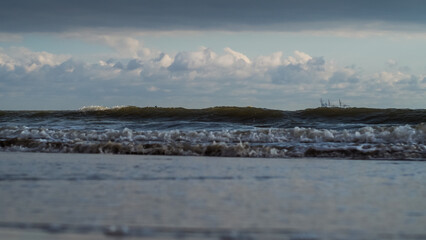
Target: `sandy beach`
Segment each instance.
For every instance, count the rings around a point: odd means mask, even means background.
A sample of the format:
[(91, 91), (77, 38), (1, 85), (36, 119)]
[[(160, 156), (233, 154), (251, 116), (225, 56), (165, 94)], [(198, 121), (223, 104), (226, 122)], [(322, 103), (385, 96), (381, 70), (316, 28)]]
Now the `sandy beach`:
[(135, 239), (365, 239), (426, 239), (426, 185), (425, 162), (421, 161), (346, 160), (332, 159), (284, 159), (193, 157), (89, 154), (16, 153), (0, 152), (0, 239)]

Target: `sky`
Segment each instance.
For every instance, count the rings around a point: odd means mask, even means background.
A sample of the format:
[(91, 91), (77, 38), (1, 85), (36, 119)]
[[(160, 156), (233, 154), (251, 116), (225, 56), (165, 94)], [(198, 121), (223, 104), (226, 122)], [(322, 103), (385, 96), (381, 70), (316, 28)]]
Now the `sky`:
[(422, 0), (395, 1), (391, 0), (359, 1), (333, 0), (203, 0), (158, 0), (154, 1), (138, 0), (76, 0), (72, 1), (54, 0), (2, 0), (0, 11), (0, 110), (59, 110), (78, 109), (84, 106), (148, 106), (202, 108), (217, 106), (250, 106), (276, 109), (291, 110), (319, 107), (320, 98), (336, 102), (340, 99), (349, 106), (379, 108), (426, 108), (426, 3)]

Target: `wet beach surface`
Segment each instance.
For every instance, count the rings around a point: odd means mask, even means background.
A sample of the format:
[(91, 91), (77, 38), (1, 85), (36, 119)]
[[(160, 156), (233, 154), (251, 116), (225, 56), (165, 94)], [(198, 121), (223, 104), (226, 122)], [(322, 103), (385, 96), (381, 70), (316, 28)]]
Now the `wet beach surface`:
[(16, 153), (0, 152), (0, 239), (315, 239), (426, 239), (426, 174), (424, 161), (347, 160), (319, 158), (282, 159), (278, 158), (235, 158), (86, 154)]

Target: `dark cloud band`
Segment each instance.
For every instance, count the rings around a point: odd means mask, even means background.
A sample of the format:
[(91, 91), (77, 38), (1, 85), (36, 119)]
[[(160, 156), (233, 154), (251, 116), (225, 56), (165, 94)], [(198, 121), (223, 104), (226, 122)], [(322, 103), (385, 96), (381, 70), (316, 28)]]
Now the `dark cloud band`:
[(85, 28), (126, 28), (144, 30), (283, 30), (313, 30), (317, 29), (339, 27), (347, 25), (358, 26), (368, 22), (389, 22), (399, 26), (409, 23), (422, 25), (426, 23), (426, 4), (421, 0), (408, 0), (404, 1), (384, 0), (367, 1), (363, 0), (354, 1), (332, 0), (323, 1), (313, 0), (271, 0), (267, 1), (251, 0), (184, 0), (180, 1), (172, 0), (124, 0), (120, 1), (104, 0), (76, 0), (72, 1), (52, 0), (4, 0), (0, 9), (0, 32), (48, 32), (67, 31)]

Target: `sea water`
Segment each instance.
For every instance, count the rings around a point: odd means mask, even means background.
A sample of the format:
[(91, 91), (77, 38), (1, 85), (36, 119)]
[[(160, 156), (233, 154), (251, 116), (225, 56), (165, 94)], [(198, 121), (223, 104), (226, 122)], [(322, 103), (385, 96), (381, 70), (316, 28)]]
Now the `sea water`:
[(426, 239), (425, 223), (426, 219), (426, 174), (423, 161), (372, 160), (360, 161), (341, 159), (295, 158), (245, 158), (123, 155), (105, 154), (73, 154), (0, 152), (0, 239), (40, 240), (75, 239), (147, 239), (264, 240), (315, 240), (332, 239), (351, 240)]
[(70, 111), (0, 111), (0, 151), (74, 153), (102, 153), (199, 156), (238, 157), (316, 157), (370, 159), (426, 159), (426, 110), (353, 108), (320, 108), (295, 111), (287, 111), (248, 107), (217, 107), (197, 109), (148, 107), (136, 107), (132, 106), (112, 107), (92, 106)]

